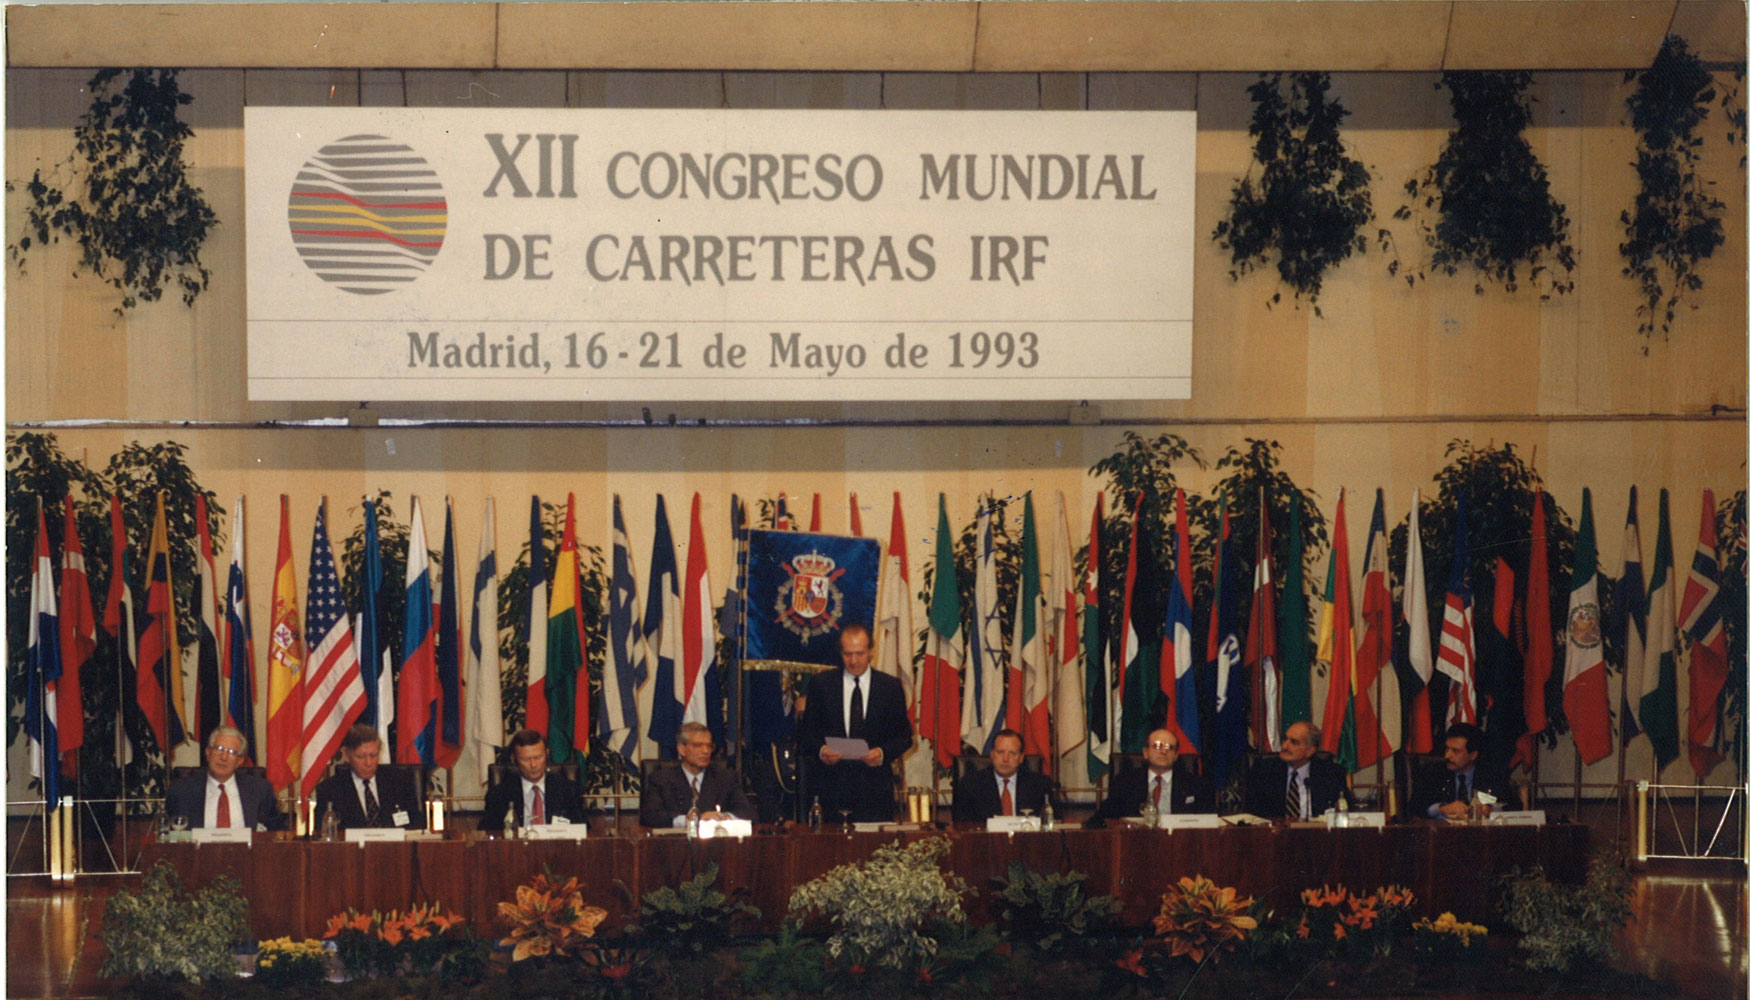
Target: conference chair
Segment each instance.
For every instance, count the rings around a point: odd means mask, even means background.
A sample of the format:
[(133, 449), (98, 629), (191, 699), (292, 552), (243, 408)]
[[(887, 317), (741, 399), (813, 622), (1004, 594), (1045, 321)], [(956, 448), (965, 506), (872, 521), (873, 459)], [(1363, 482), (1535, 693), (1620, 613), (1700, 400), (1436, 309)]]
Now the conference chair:
[[(514, 765), (493, 764), (488, 766), (488, 789), (495, 787), (502, 781), (515, 778), (519, 773)], [(574, 763), (560, 764), (549, 763), (548, 770), (581, 785), (579, 778), (579, 765)]]
[[(969, 753), (962, 753), (955, 758), (953, 769), (953, 779), (958, 781), (967, 776), (988, 769), (992, 766), (989, 756)], [(1034, 773), (1043, 773), (1043, 756), (1038, 754), (1023, 755), (1022, 768)]]

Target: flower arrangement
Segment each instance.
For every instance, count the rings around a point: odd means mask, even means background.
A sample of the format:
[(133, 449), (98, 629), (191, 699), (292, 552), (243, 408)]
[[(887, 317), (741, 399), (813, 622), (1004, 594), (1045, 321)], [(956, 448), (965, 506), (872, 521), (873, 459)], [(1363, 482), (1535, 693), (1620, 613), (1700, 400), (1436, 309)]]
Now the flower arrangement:
[(540, 957), (575, 957), (588, 940), (594, 937), (596, 928), (608, 916), (605, 909), (584, 903), (581, 882), (573, 876), (562, 882), (544, 871), (536, 876), (528, 883), (517, 887), (515, 900), (498, 903), (498, 914), (511, 928), (510, 935), (501, 941), (501, 945), (512, 948), (512, 962)]
[(963, 926), (967, 920), (961, 898), (970, 890), (958, 876), (944, 872), (938, 863), (951, 847), (947, 837), (934, 837), (903, 846), (896, 842), (876, 849), (865, 863), (842, 865), (794, 890), (790, 902), (791, 917), (800, 920), (810, 913), (826, 914), (836, 929), (827, 942), (829, 956), (855, 973), (877, 964), (899, 970), (929, 968), (939, 948), (937, 928)]
[[(1249, 897), (1240, 898), (1235, 887), (1218, 887), (1208, 877), (1182, 877), (1176, 886), (1163, 893), (1160, 912), (1153, 920), (1155, 932), (1168, 945), (1171, 957), (1188, 956), (1193, 962), (1200, 963), (1207, 957), (1217, 961), (1222, 953), (1236, 948), (1258, 925), (1258, 920), (1248, 912), (1254, 901)], [(1121, 966), (1136, 971), (1141, 956), (1133, 955)]]
[(1364, 957), (1382, 957), (1390, 953), (1401, 919), (1415, 899), (1413, 892), (1403, 886), (1383, 886), (1366, 895), (1353, 892), (1341, 884), (1301, 892), (1302, 907), (1297, 921), (1289, 921), (1296, 939), (1333, 956)]
[(1421, 919), (1412, 924), (1416, 954), (1437, 962), (1450, 962), (1476, 957), (1483, 950), (1480, 945), (1489, 932), (1485, 926), (1459, 921), (1452, 912), (1443, 912), (1435, 920)]
[(470, 936), (460, 915), (443, 909), (440, 903), (427, 903), (410, 907), (404, 914), (400, 911), (362, 913), (351, 908), (330, 918), (323, 937), (333, 941), (342, 965), (352, 978), (395, 975), (405, 967), (422, 972), (437, 966), (459, 944), (467, 943)]
[(329, 973), (329, 953), (321, 941), (315, 939), (293, 940), (289, 936), (259, 942), (255, 970), (255, 980), (263, 985), (276, 988), (313, 986), (325, 980)]

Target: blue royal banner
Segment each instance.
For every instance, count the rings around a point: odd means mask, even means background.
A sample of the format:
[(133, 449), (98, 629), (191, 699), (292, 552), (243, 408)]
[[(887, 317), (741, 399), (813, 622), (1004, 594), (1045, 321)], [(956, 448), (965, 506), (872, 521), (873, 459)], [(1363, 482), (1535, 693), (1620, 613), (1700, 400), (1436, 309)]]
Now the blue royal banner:
[(745, 639), (743, 666), (749, 669), (826, 669), (839, 666), (838, 633), (847, 622), (872, 626), (876, 612), (881, 554), (877, 539), (784, 531), (753, 530), (749, 533), (746, 589), (744, 597)]

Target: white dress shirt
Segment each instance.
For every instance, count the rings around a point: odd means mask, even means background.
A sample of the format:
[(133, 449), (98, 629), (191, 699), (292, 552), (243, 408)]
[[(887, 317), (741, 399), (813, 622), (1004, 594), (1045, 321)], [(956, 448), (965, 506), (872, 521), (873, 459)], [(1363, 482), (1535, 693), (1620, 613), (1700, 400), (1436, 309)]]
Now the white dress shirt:
[(246, 825), (236, 780), (234, 775), (221, 784), (208, 773), (206, 784), (206, 793), (203, 822), (204, 827), (210, 829), (218, 827), (217, 812), (221, 788), (229, 798), (230, 818), (230, 827), (242, 827)]
[(845, 681), (842, 691), (842, 709), (845, 731), (849, 737), (851, 725), (851, 700), (854, 692), (860, 689), (862, 693), (862, 700), (865, 723), (869, 717), (871, 689), (868, 669), (854, 678), (848, 672), (844, 676)]
[(541, 781), (533, 782), (519, 775), (522, 786), (523, 807), (522, 814), (524, 825), (532, 824), (534, 812), (534, 792), (538, 787), (543, 797), (542, 812), (544, 825), (552, 822), (551, 804), (544, 786), (544, 774)]
[(1160, 814), (1167, 815), (1172, 813), (1172, 786), (1173, 772), (1170, 768), (1164, 772), (1156, 773), (1151, 770), (1147, 796), (1149, 801), (1153, 800), (1155, 788), (1160, 787), (1159, 802), (1158, 806)]

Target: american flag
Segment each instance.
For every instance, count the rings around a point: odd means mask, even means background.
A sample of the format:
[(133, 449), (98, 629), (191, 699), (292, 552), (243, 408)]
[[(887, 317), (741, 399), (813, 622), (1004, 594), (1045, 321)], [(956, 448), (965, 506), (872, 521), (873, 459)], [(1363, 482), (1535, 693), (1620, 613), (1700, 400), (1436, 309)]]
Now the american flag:
[(326, 527), (326, 500), (318, 508), (313, 537), (307, 593), (306, 644), (309, 652), (304, 680), (303, 753), (304, 770), (302, 788), (305, 795), (310, 794), (339, 747), (346, 731), (357, 721), (367, 702), (356, 651)]

